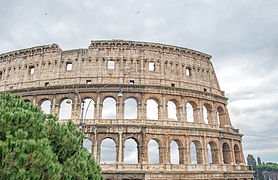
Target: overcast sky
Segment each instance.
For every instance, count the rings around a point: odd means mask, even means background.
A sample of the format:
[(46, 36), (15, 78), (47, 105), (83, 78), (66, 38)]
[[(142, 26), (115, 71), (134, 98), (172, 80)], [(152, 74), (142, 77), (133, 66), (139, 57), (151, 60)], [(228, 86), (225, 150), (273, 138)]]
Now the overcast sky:
[(245, 154), (251, 153), (256, 156), (260, 156), (263, 161), (273, 161), (278, 162), (278, 48), (278, 0), (218, 0), (133, 0), (44, 0), (11, 0), (7, 1), (1, 0), (0, 11), (0, 53), (40, 45), (58, 43), (62, 49), (85, 48), (89, 46), (91, 40), (102, 39), (118, 39), (148, 41), (170, 44), (189, 48), (204, 52), (213, 56), (212, 61), (214, 65), (221, 88), (229, 99), (229, 111), (232, 122), (235, 128), (239, 128), (244, 135), (244, 146)]

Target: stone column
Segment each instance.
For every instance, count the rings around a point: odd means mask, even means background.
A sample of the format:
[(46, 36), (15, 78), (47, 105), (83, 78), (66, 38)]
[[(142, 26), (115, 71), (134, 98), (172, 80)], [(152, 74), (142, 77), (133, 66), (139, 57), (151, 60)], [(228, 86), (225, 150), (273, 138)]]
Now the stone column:
[(97, 120), (103, 118), (101, 117), (102, 115), (101, 116), (102, 109), (102, 105), (100, 101), (100, 96), (98, 92), (97, 97), (96, 106), (95, 113), (96, 111), (95, 117)]
[(53, 114), (57, 115), (57, 111), (56, 102), (56, 97), (55, 94), (52, 98), (51, 106), (50, 113)]
[(191, 163), (191, 159), (190, 156), (191, 158), (190, 153), (190, 143), (189, 138), (190, 137), (186, 136), (185, 149), (185, 161), (188, 165), (189, 164)]
[(123, 108), (124, 110), (123, 104), (124, 106), (123, 102), (123, 98), (122, 97), (118, 97), (118, 102), (116, 104), (117, 113), (116, 116), (117, 119), (124, 119), (124, 111)]
[(118, 143), (119, 141), (118, 146), (118, 150), (117, 154), (118, 152), (118, 157), (117, 161), (118, 163), (122, 163), (123, 157), (123, 151), (122, 136), (122, 132), (119, 132), (118, 135)]
[(97, 133), (97, 127), (95, 127), (94, 132), (94, 136), (93, 151), (93, 155), (96, 160), (97, 160), (98, 156), (98, 148), (99, 144), (98, 146)]
[(182, 147), (179, 146), (178, 151), (179, 149), (179, 164), (185, 164), (187, 162), (186, 155), (186, 148)]
[(182, 122), (184, 121), (184, 110), (183, 112), (184, 108), (183, 103), (181, 106), (180, 104), (177, 108), (177, 121)]
[(211, 115), (211, 124), (214, 125), (220, 125), (218, 124), (217, 115), (217, 110), (213, 105)]
[(159, 164), (165, 164), (163, 163), (167, 162), (166, 157), (166, 147), (164, 146), (159, 146)]
[(200, 107), (194, 107), (193, 109), (194, 123), (201, 123), (200, 111)]
[(75, 124), (78, 123), (79, 123), (80, 119), (80, 112), (81, 108), (79, 107), (81, 107), (78, 96), (79, 95), (75, 94), (72, 106), (72, 118)]
[(219, 150), (219, 158), (220, 164), (224, 164), (224, 160), (223, 155), (224, 157), (223, 150), (222, 143), (220, 139), (219, 140), (219, 148), (218, 146)]
[(231, 139), (230, 146), (230, 150), (231, 162), (232, 164), (236, 164), (235, 156), (234, 149), (234, 141), (235, 140)]
[(168, 118), (167, 114), (168, 116), (167, 109), (167, 104), (165, 95), (162, 95), (162, 98), (159, 105), (158, 104), (159, 108), (159, 118), (157, 119), (162, 119), (164, 120)]
[(169, 138), (167, 134), (165, 137), (165, 144), (166, 144), (165, 148), (165, 152), (164, 157), (165, 161), (163, 161), (167, 164), (171, 164), (171, 152), (169, 142)]
[(203, 163), (205, 164), (209, 164), (208, 157), (208, 148), (206, 147), (208, 147), (206, 139), (208, 138), (206, 137), (203, 138), (204, 145), (202, 146), (204, 146), (203, 150), (204, 148), (204, 152), (203, 155), (204, 153), (204, 158), (202, 159), (204, 159)]
[(245, 160), (242, 147), (242, 143), (240, 141), (239, 145), (240, 145), (239, 149), (240, 147), (240, 156), (241, 164), (245, 164)]

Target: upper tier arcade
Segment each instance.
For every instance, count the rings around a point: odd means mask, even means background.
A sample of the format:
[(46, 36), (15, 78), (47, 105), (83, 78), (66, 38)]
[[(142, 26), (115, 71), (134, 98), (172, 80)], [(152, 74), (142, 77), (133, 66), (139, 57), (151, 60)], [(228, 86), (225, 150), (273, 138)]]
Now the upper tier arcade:
[(78, 84), (103, 84), (107, 83), (114, 84), (130, 84), (159, 86), (172, 87), (198, 91), (215, 95), (224, 98), (224, 92), (220, 88), (209, 55), (196, 51), (184, 48), (156, 43), (116, 40), (106, 40), (102, 41), (92, 41), (88, 49), (61, 50), (57, 44), (41, 46), (5, 53), (0, 55), (0, 91), (3, 91), (36, 87)]

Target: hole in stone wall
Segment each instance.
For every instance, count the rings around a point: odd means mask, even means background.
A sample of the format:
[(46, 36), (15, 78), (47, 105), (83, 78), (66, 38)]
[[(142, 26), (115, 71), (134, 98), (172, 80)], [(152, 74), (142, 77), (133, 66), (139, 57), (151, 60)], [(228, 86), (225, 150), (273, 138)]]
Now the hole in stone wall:
[(133, 164), (138, 163), (138, 145), (135, 140), (130, 138), (125, 141), (124, 150), (124, 163), (129, 164)]
[(111, 138), (107, 138), (103, 140), (102, 141), (100, 147), (100, 163), (106, 163), (111, 164), (116, 162), (116, 145), (114, 141), (115, 140), (109, 139)]
[(34, 74), (35, 70), (34, 66), (29, 66), (29, 74), (32, 75)]
[(148, 163), (151, 164), (159, 164), (159, 146), (157, 142), (155, 140), (151, 139), (148, 144)]
[(44, 112), (42, 113), (49, 114), (50, 114), (51, 108), (51, 101), (49, 100), (44, 100), (41, 104), (40, 106), (42, 111)]
[(179, 164), (179, 158), (180, 160), (179, 153), (179, 147), (177, 143), (178, 142), (172, 141), (170, 145), (170, 156), (171, 164)]
[(191, 104), (189, 103), (187, 103), (186, 106), (186, 118), (187, 122), (194, 122), (194, 117), (193, 108)]
[(71, 62), (67, 62), (66, 65), (66, 69), (67, 71), (71, 71), (73, 66)]
[(168, 101), (167, 106), (168, 118), (171, 119), (177, 120), (177, 115), (176, 104), (172, 101)]
[(87, 149), (89, 152), (90, 153), (92, 153), (92, 141), (90, 139), (86, 138), (84, 138), (83, 141), (83, 147)]
[(124, 119), (137, 119), (137, 103), (136, 99), (132, 98), (129, 98), (125, 100), (124, 113)]
[(158, 120), (158, 106), (157, 102), (153, 99), (148, 99), (147, 102), (147, 107), (146, 105), (147, 111), (147, 119), (156, 120)]
[(154, 62), (150, 62), (149, 61), (148, 66), (149, 71), (155, 71), (155, 63)]
[[(84, 110), (83, 119), (94, 119), (94, 112), (95, 102), (90, 98), (85, 98), (84, 100), (83, 98), (84, 106)], [(81, 117), (81, 113), (80, 111), (80, 115)]]
[(116, 119), (116, 100), (114, 98), (108, 97), (106, 98), (105, 98), (103, 102), (102, 117), (104, 119)]
[(115, 61), (113, 60), (108, 60), (107, 63), (107, 69), (115, 69)]
[(72, 109), (72, 100), (70, 99), (65, 99), (61, 102), (59, 112), (59, 120), (62, 120), (60, 119), (66, 120), (71, 119)]
[(186, 66), (185, 75), (187, 76), (191, 76), (191, 68), (187, 67)]
[(92, 81), (90, 80), (86, 80), (86, 84), (92, 84)]

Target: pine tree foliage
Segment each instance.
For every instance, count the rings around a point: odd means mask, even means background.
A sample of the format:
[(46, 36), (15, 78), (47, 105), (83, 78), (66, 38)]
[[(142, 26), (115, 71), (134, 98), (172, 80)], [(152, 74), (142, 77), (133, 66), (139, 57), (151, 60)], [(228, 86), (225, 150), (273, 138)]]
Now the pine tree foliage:
[(81, 146), (84, 135), (70, 122), (66, 124), (59, 124), (55, 116), (43, 114), (40, 108), (30, 103), (24, 101), (18, 96), (5, 93), (0, 95), (0, 175), (1, 179), (72, 179), (89, 179), (102, 180), (101, 169), (96, 163), (93, 157)]

